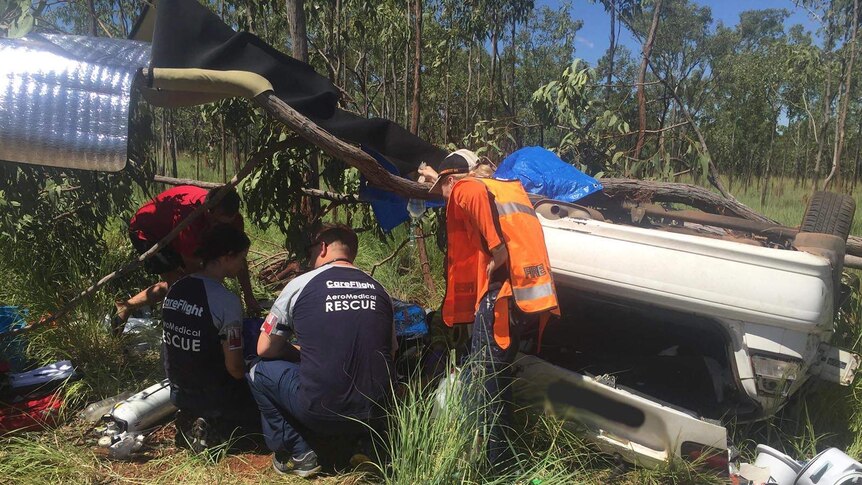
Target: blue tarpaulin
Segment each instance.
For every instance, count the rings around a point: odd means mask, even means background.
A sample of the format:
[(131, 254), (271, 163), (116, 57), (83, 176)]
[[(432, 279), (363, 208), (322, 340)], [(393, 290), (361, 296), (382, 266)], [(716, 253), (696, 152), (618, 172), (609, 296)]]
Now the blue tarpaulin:
[(573, 166), (565, 162), (552, 152), (542, 147), (525, 147), (513, 153), (501, 162), (494, 176), (495, 179), (520, 180), (526, 191), (530, 193), (565, 202), (574, 202), (603, 188), (596, 179), (585, 174)]

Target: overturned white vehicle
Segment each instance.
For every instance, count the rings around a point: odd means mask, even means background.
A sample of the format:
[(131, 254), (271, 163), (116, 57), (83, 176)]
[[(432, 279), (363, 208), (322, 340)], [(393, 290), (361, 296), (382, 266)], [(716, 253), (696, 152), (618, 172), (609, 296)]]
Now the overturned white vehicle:
[(830, 346), (843, 266), (845, 244), (855, 209), (853, 198), (820, 191), (812, 199), (801, 230), (694, 211), (671, 211), (651, 204), (625, 204), (604, 210), (546, 200), (534, 204), (542, 224), (564, 319), (547, 327), (539, 356), (523, 356), (517, 363), (517, 393), (522, 400), (585, 424), (592, 438), (602, 449), (648, 466), (677, 457), (706, 460), (726, 469), (728, 442), (723, 422), (762, 419), (775, 413), (796, 392), (815, 377), (849, 386), (859, 363), (859, 357)]

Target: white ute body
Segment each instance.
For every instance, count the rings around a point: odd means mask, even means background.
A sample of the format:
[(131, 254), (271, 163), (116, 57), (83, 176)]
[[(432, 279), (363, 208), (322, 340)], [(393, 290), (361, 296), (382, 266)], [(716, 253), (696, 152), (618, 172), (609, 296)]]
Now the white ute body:
[[(727, 337), (727, 352), (737, 387), (762, 409), (757, 418), (771, 415), (812, 375), (822, 373), (821, 362), (838, 350), (827, 346), (832, 334), (835, 289), (832, 265), (827, 258), (800, 251), (777, 249), (713, 238), (597, 221), (578, 211), (542, 210), (541, 205), (554, 203), (547, 201), (537, 204), (537, 214), (542, 224), (556, 286), (620, 301), (637, 302), (647, 306), (707, 318), (719, 324)], [(515, 366), (521, 377), (516, 384), (521, 399), (584, 423), (598, 446), (631, 461), (652, 465), (684, 455), (683, 443), (689, 442), (720, 450), (727, 449), (727, 430), (717, 421), (700, 419), (695, 413), (616, 386), (613, 378), (585, 376), (535, 357), (523, 356)], [(638, 420), (613, 420), (602, 414), (615, 403), (641, 410)], [(852, 379), (859, 357), (844, 353), (843, 374), (830, 380)], [(566, 399), (560, 391), (561, 386), (569, 386), (577, 397), (586, 388), (592, 397)], [(593, 410), (580, 402), (601, 395)], [(578, 321), (566, 321), (562, 323), (577, 326)]]

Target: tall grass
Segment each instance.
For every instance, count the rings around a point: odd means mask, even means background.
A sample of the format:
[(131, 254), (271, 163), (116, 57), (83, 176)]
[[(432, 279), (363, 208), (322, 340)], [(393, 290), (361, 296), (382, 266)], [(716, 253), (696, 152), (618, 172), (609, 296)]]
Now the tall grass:
[(414, 378), (410, 380), (390, 410), (388, 436), (383, 446), (390, 462), (382, 467), (382, 482), (388, 485), (413, 484), (479, 483), (492, 484), (525, 483), (593, 483), (584, 470), (594, 455), (578, 437), (566, 431), (562, 424), (543, 417), (538, 417), (531, 427), (510, 434), (521, 436), (516, 442), (511, 443), (515, 456), (504, 471), (494, 472), (485, 459), (483, 434), (479, 431), (484, 427), (479, 417), (482, 413), (480, 397), (484, 391), (481, 374), (475, 374), (472, 379), (454, 378), (443, 379), (441, 386), (422, 384), (422, 379)]

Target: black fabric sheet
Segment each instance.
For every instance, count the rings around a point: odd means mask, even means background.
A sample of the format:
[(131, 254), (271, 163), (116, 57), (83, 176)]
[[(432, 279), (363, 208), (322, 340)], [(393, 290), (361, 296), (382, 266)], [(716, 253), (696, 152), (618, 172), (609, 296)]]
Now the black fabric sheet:
[(197, 68), (219, 70), (243, 70), (260, 74), (271, 82), (277, 96), (289, 105), (340, 139), (370, 148), (382, 154), (396, 166), (402, 176), (414, 171), (423, 160), (435, 168), (447, 153), (418, 137), (391, 121), (379, 118), (367, 119), (337, 108), (338, 91), (328, 79), (316, 73), (312, 67), (280, 52), (252, 34), (235, 32), (216, 15), (195, 0), (163, 0), (158, 3), (156, 22), (152, 42), (152, 68)]

